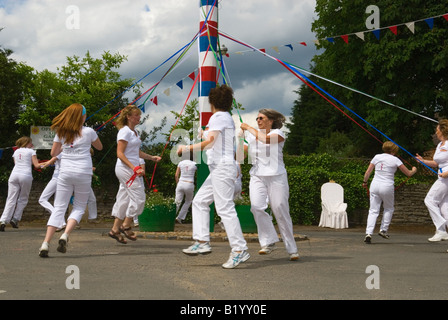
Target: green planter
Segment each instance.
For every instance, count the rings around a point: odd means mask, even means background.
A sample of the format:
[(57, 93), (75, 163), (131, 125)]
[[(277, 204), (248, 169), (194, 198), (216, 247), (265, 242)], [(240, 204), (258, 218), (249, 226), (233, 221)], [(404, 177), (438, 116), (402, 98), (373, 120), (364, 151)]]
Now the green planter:
[(237, 205), (235, 206), (242, 230), (243, 233), (257, 233), (257, 226), (254, 219), (252, 212), (250, 210), (251, 206), (249, 205)]
[(154, 205), (150, 207), (145, 207), (144, 212), (138, 217), (139, 223), (139, 231), (161, 232), (165, 232), (174, 231), (176, 212), (176, 206), (174, 203), (170, 205)]

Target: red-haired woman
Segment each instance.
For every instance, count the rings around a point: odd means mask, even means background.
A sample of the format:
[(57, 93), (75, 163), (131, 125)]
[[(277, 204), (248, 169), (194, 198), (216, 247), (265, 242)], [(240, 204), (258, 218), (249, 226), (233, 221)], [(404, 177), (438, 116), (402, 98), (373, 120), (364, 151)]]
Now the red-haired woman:
[(51, 152), (52, 157), (62, 154), (54, 205), (55, 210), (52, 212), (47, 224), (47, 232), (43, 243), (39, 251), (40, 257), (47, 257), (49, 250), (49, 244), (53, 236), (57, 229), (62, 227), (65, 221), (64, 217), (71, 197), (74, 193), (73, 208), (67, 220), (67, 224), (64, 232), (59, 240), (58, 252), (65, 253), (69, 235), (74, 228), (78, 225), (85, 211), (91, 189), (92, 169), (92, 161), (90, 152), (91, 146), (98, 150), (102, 150), (103, 146), (95, 131), (91, 128), (83, 126), (86, 119), (86, 110), (84, 106), (78, 103), (74, 103), (68, 107), (57, 116), (53, 120), (51, 128), (56, 133)]

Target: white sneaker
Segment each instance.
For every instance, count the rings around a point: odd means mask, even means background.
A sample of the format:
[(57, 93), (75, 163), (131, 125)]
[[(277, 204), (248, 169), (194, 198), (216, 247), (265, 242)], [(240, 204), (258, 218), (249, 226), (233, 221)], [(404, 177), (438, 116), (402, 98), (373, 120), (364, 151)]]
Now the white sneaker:
[(39, 256), (45, 258), (43, 257), (48, 257), (49, 248), (49, 244), (47, 242), (43, 242), (39, 250)]
[(276, 247), (275, 243), (271, 243), (273, 244), (270, 244), (261, 248), (258, 252), (260, 255), (265, 255), (269, 254), (276, 249)]
[(297, 253), (292, 253), (294, 254), (290, 254), (290, 256), (289, 260), (291, 261), (295, 261), (299, 260), (299, 254)]
[(436, 242), (444, 240), (448, 240), (448, 233), (444, 231), (441, 231), (437, 230), (434, 236), (428, 239), (428, 241), (432, 242)]
[(59, 245), (57, 249), (57, 251), (62, 253), (66, 253), (66, 249), (68, 241), (68, 235), (65, 233), (63, 233), (59, 240)]
[(195, 243), (186, 249), (181, 250), (186, 254), (189, 255), (208, 254), (212, 252), (211, 246), (210, 246), (209, 242), (201, 243), (197, 241)]
[(243, 251), (239, 252), (241, 253), (231, 252), (231, 253), (227, 262), (222, 265), (223, 268), (230, 269), (234, 268), (240, 264), (241, 263), (246, 261), (250, 258), (250, 254), (245, 250)]

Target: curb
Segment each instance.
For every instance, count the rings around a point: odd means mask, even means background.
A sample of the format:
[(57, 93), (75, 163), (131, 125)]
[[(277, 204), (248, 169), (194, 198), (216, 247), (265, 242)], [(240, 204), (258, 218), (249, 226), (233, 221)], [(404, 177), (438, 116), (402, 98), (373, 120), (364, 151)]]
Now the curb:
[[(193, 241), (192, 233), (188, 234), (182, 233), (181, 235), (177, 232), (150, 232), (134, 231), (138, 238), (149, 239), (170, 240)], [(214, 233), (210, 233), (210, 241), (215, 242), (227, 242), (228, 238), (226, 234)], [(258, 242), (258, 234), (242, 234), (247, 242)], [(299, 241), (310, 240), (306, 235), (302, 235), (294, 234), (294, 240)], [(279, 236), (280, 241), (282, 241), (280, 234)]]

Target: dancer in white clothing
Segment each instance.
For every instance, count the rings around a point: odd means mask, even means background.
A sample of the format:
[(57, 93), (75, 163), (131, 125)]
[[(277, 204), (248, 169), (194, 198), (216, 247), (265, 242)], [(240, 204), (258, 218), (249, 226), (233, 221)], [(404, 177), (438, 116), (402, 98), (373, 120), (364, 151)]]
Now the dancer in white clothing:
[(13, 228), (18, 228), (18, 224), (22, 217), (23, 211), (27, 204), (33, 180), (32, 171), (32, 164), (36, 169), (41, 167), (36, 155), (36, 151), (32, 149), (34, 147), (30, 137), (21, 137), (16, 142), (16, 146), (18, 147), (13, 154), (14, 163), (14, 167), (8, 180), (8, 193), (3, 213), (0, 219), (0, 231), (4, 231), (7, 223), (11, 224)]
[(207, 158), (210, 174), (201, 186), (193, 200), (192, 212), (193, 220), (193, 238), (196, 243), (182, 251), (188, 255), (194, 255), (211, 253), (210, 240), (210, 203), (215, 203), (216, 211), (225, 227), (231, 248), (231, 252), (228, 261), (223, 264), (222, 268), (233, 268), (250, 258), (247, 246), (235, 208), (234, 199), (234, 188), (236, 173), (234, 144), (235, 134), (235, 127), (234, 122), (229, 112), (233, 102), (233, 90), (226, 85), (211, 89), (209, 99), (213, 115), (209, 120), (207, 133), (205, 141), (189, 146), (178, 146), (178, 155), (207, 149)]
[[(175, 220), (179, 223), (182, 223), (186, 216), (189, 208), (193, 200), (194, 194), (194, 190), (195, 174), (197, 170), (197, 164), (191, 160), (187, 159), (179, 162), (176, 170), (175, 177), (176, 184), (177, 184), (175, 192), (175, 201), (177, 209), (178, 214)], [(182, 201), (184, 202), (182, 206)]]
[(375, 226), (378, 215), (379, 216), (381, 204), (383, 204), (383, 215), (380, 228), (379, 235), (386, 239), (389, 239), (388, 229), (391, 222), (394, 210), (394, 176), (398, 167), (406, 176), (410, 177), (416, 173), (417, 168), (413, 166), (411, 171), (404, 165), (400, 159), (395, 156), (399, 152), (399, 147), (391, 141), (388, 141), (383, 144), (382, 149), (384, 153), (375, 155), (368, 167), (364, 175), (363, 186), (367, 188), (367, 182), (374, 169), (375, 171), (374, 177), (370, 186), (369, 194), (370, 200), (370, 205), (366, 229), (366, 235), (364, 239), (364, 243), (370, 243)]
[(60, 165), (60, 160), (62, 156), (62, 153), (57, 156), (52, 158), (44, 163), (40, 164), (43, 168), (47, 168), (49, 166), (54, 165), (54, 169), (53, 174), (51, 179), (43, 190), (38, 202), (45, 209), (51, 214), (54, 209), (53, 205), (48, 200), (55, 194), (57, 185), (57, 180), (59, 175)]
[(286, 169), (283, 160), (283, 148), (285, 139), (285, 135), (280, 129), (283, 125), (285, 118), (282, 114), (272, 109), (260, 109), (257, 118), (258, 130), (245, 123), (241, 123), (241, 129), (246, 131), (246, 140), (249, 144), (244, 146), (245, 150), (249, 157), (249, 162), (253, 164), (250, 173), (250, 182), (249, 186), (251, 205), (251, 210), (257, 225), (259, 240), (261, 247), (259, 254), (269, 254), (276, 248), (275, 244), (279, 239), (271, 217), (266, 211), (268, 203), (266, 199), (269, 197), (272, 211), (276, 219), (282, 238), (291, 261), (295, 261), (299, 259), (298, 251), (293, 232), (293, 225), (289, 210), (289, 187)]
[(140, 158), (157, 162), (161, 160), (161, 157), (147, 154), (140, 150), (141, 144), (141, 140), (135, 128), (140, 122), (141, 115), (141, 111), (136, 105), (129, 105), (122, 110), (119, 117), (116, 122), (116, 126), (119, 130), (117, 137), (117, 162), (115, 168), (115, 172), (120, 184), (115, 203), (112, 210), (112, 214), (115, 218), (113, 226), (109, 233), (109, 236), (121, 243), (126, 244), (127, 242), (120, 233), (123, 233), (126, 238), (133, 241), (137, 240), (136, 236), (132, 229), (134, 217), (138, 216), (143, 212), (146, 198), (143, 179), (144, 171), (140, 165)]
[(54, 203), (54, 211), (52, 212), (47, 224), (47, 230), (45, 238), (39, 251), (40, 257), (48, 257), (49, 248), (49, 244), (57, 229), (61, 228), (65, 221), (65, 213), (70, 202), (70, 198), (74, 195), (73, 207), (67, 221), (67, 225), (64, 232), (59, 240), (58, 252), (65, 253), (70, 233), (80, 222), (86, 208), (91, 188), (92, 170), (92, 161), (90, 153), (91, 146), (98, 150), (102, 150), (103, 146), (95, 131), (91, 128), (82, 126), (86, 119), (86, 110), (84, 106), (78, 103), (74, 103), (68, 107), (53, 119), (51, 129), (56, 132), (51, 152), (52, 158), (62, 153), (61, 163)]
[(436, 228), (436, 231), (433, 237), (429, 238), (428, 241), (435, 242), (444, 240), (448, 240), (448, 234), (446, 230), (448, 223), (448, 179), (446, 179), (448, 168), (448, 119), (440, 120), (436, 128), (436, 136), (440, 142), (437, 146), (435, 153), (432, 160), (426, 160), (417, 154), (417, 159), (426, 165), (431, 167), (438, 168), (439, 176), (430, 189), (427, 194), (424, 201), (427, 207), (432, 220)]

